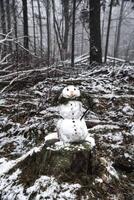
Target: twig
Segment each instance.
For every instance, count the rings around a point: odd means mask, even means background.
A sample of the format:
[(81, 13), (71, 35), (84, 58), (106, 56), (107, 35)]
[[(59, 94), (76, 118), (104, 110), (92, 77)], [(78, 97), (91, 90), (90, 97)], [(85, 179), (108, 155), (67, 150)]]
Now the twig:
[(83, 118), (89, 110), (89, 108), (87, 108), (86, 111), (85, 111), (80, 119), (81, 121)]
[(6, 61), (5, 63), (5, 60), (12, 54), (7, 54), (4, 58), (3, 57), (1, 61), (0, 59), (0, 65), (4, 65), (9, 63)]

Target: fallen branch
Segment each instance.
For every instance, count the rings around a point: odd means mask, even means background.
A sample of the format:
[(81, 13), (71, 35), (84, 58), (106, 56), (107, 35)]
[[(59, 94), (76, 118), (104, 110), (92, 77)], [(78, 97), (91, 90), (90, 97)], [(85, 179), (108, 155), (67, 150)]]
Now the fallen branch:
[(3, 59), (2, 57), (2, 60), (0, 60), (0, 65), (4, 65), (8, 64), (7, 58), (12, 54), (10, 54), (6, 55)]

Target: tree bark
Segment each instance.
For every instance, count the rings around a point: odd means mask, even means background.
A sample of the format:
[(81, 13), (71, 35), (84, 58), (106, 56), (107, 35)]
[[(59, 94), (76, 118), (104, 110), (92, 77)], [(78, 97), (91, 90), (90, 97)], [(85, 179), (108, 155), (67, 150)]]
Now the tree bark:
[(124, 6), (124, 2), (126, 1), (122, 0), (120, 12), (119, 21), (117, 35), (116, 41), (115, 54), (115, 55), (113, 56), (118, 57), (119, 50), (120, 38), (121, 29), (122, 23), (123, 12)]
[[(9, 0), (6, 1), (6, 5), (7, 19), (7, 31), (10, 32), (11, 30), (11, 16), (10, 12), (11, 14), (10, 9), (10, 5)], [(8, 44), (9, 46), (9, 51), (11, 54), (12, 50), (12, 44), (9, 40)]]
[(102, 63), (102, 58), (101, 41), (101, 35), (100, 18), (100, 0), (90, 0), (90, 20), (89, 18), (90, 24), (90, 63), (96, 62), (98, 63)]
[(49, 67), (50, 63), (50, 48), (51, 44), (50, 41), (51, 41), (50, 34), (51, 36), (50, 31), (50, 4), (49, 0), (47, 0), (46, 10), (47, 16), (47, 63)]
[(52, 4), (53, 18), (53, 24), (55, 33), (56, 39), (58, 45), (60, 56), (61, 61), (62, 59), (62, 53), (61, 42), (59, 38), (59, 35), (57, 29), (56, 22), (57, 24), (55, 13), (55, 2), (56, 1), (52, 0)]
[(55, 11), (55, 2), (56, 1), (52, 0), (53, 15), (54, 23), (54, 28), (57, 41), (59, 49), (61, 60), (66, 60), (68, 56), (68, 41), (70, 26), (70, 18), (71, 20), (69, 13), (69, 2), (71, 1), (67, 0), (63, 0), (61, 1), (62, 5), (62, 26), (60, 30), (60, 26), (56, 18)]
[[(12, 6), (13, 20), (13, 24), (15, 37), (17, 40), (18, 34), (17, 35), (18, 30), (17, 25), (18, 24), (17, 20), (17, 16), (16, 15), (17, 11), (16, 7), (15, 0), (12, 0)], [(16, 43), (16, 52), (18, 52), (18, 46)]]
[[(0, 12), (1, 22), (2, 32), (5, 36), (6, 32), (6, 23), (5, 14), (5, 10), (4, 1), (2, 0), (0, 0)], [(0, 50), (2, 50), (2, 57), (3, 56), (5, 56), (6, 52), (7, 49), (5, 44), (4, 43), (3, 49), (1, 49)], [(5, 37), (4, 35), (3, 38)]]
[(32, 10), (32, 15), (33, 25), (33, 29), (34, 43), (34, 52), (36, 55), (36, 36), (35, 25), (35, 21), (34, 8), (34, 2), (35, 1), (31, 0)]
[(1, 19), (2, 33), (5, 34), (6, 34), (6, 23), (5, 14), (5, 10), (4, 1), (2, 0), (0, 0), (0, 11)]
[(41, 1), (37, 0), (38, 7), (39, 21), (40, 37), (40, 44), (41, 58), (43, 55), (43, 40), (42, 37), (43, 39), (42, 34), (42, 25), (41, 12), (40, 2)]
[[(65, 147), (61, 147), (61, 149), (51, 148), (51, 144), (46, 144), (42, 149), (42, 150), (38, 152), (34, 152), (32, 155), (28, 156), (25, 160), (18, 164), (20, 166), (18, 166), (22, 171), (20, 179), (22, 184), (30, 184), (35, 180), (37, 179), (40, 174), (51, 175), (58, 179), (60, 181), (71, 181), (74, 179), (81, 180), (82, 175), (88, 178), (86, 180), (91, 179), (90, 175), (92, 175), (93, 171), (93, 165), (94, 167), (96, 161), (93, 157), (93, 153), (91, 148), (90, 145), (86, 144), (71, 145), (67, 151)], [(47, 148), (48, 145), (48, 150)], [(83, 148), (80, 147), (82, 146)]]
[(74, 0), (73, 3), (73, 14), (72, 27), (72, 48), (71, 61), (71, 67), (74, 67), (74, 60), (75, 46), (75, 21), (76, 7), (76, 0)]
[(115, 0), (111, 0), (110, 5), (109, 17), (108, 22), (107, 34), (106, 39), (105, 53), (104, 60), (105, 63), (107, 59), (108, 46), (109, 42), (109, 35), (110, 31), (111, 19), (112, 12), (113, 2)]
[(63, 38), (62, 47), (64, 56), (63, 54), (63, 60), (67, 59), (68, 44), (68, 40), (69, 30), (69, 21), (70, 23), (69, 18), (69, 0), (65, 0), (61, 3), (63, 3), (63, 10), (64, 24), (64, 31)]
[(28, 29), (28, 17), (27, 4), (27, 0), (22, 0), (23, 6), (23, 30), (24, 34), (23, 32), (24, 36), (24, 47), (27, 49), (29, 49), (29, 40), (28, 36), (29, 38)]

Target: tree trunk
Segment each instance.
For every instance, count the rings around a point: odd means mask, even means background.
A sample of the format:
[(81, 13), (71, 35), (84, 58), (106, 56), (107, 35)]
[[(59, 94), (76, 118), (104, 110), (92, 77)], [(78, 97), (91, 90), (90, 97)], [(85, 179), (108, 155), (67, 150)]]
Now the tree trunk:
[(81, 56), (83, 54), (84, 44), (84, 29), (82, 24), (81, 30), (82, 28), (81, 33)]
[[(10, 32), (11, 30), (11, 16), (10, 12), (11, 14), (10, 9), (10, 5), (9, 0), (6, 1), (6, 5), (7, 19), (7, 31)], [(9, 46), (9, 51), (11, 54), (12, 50), (12, 44), (9, 40), (8, 44)]]
[(98, 63), (102, 63), (102, 58), (101, 41), (101, 35), (100, 18), (100, 0), (90, 0), (90, 20), (89, 18), (90, 24), (90, 63), (96, 62)]
[(64, 56), (63, 54), (63, 60), (67, 59), (68, 44), (68, 40), (69, 30), (69, 21), (70, 23), (69, 18), (69, 0), (64, 0), (63, 3), (63, 9), (64, 23), (64, 31), (63, 38), (62, 47)]
[[(13, 24), (15, 37), (17, 40), (18, 35), (17, 32), (18, 28), (17, 30), (17, 23), (18, 25), (17, 20), (17, 19), (16, 15), (17, 11), (15, 3), (15, 0), (12, 0), (12, 6), (13, 20)], [(18, 52), (18, 46), (16, 43), (16, 52)]]
[(41, 13), (40, 2), (41, 1), (37, 0), (38, 7), (39, 21), (40, 37), (40, 44), (41, 58), (43, 55), (43, 45), (42, 32), (42, 24)]
[(32, 10), (32, 15), (33, 25), (33, 29), (34, 43), (34, 52), (36, 55), (36, 38), (35, 25), (35, 21), (34, 8), (34, 2), (35, 1), (31, 0)]
[[(5, 12), (4, 1), (2, 0), (0, 0), (0, 10), (1, 24), (2, 32), (5, 36), (6, 32), (6, 25)], [(5, 56), (7, 48), (6, 47), (5, 42), (3, 48), (3, 49), (0, 49), (1, 50), (2, 50), (2, 57), (3, 56)], [(5, 37), (4, 35), (3, 38)]]
[(109, 35), (110, 31), (111, 19), (112, 12), (113, 2), (115, 0), (111, 0), (110, 5), (109, 17), (108, 22), (107, 34), (106, 39), (105, 53), (104, 60), (105, 63), (107, 59), (108, 46), (109, 42)]
[(115, 54), (115, 55), (113, 56), (118, 57), (119, 50), (120, 38), (121, 29), (122, 23), (123, 12), (124, 6), (124, 0), (122, 0), (120, 12), (119, 21), (117, 35), (116, 41)]
[[(106, 2), (103, 2), (103, 3), (102, 7), (103, 5), (102, 10), (103, 10), (102, 17), (102, 23), (101, 34), (101, 36), (102, 34), (101, 39), (103, 45), (104, 32), (105, 30), (104, 31), (105, 23), (105, 18), (106, 14), (105, 16), (106, 12)], [(103, 47), (102, 46), (102, 48), (103, 48)]]
[(51, 47), (50, 40), (51, 42), (50, 34), (51, 36), (50, 31), (50, 4), (49, 0), (47, 0), (46, 10), (47, 16), (47, 63), (49, 67), (50, 63), (50, 45)]
[(74, 60), (75, 46), (75, 21), (76, 7), (76, 0), (74, 0), (73, 3), (73, 14), (72, 27), (72, 49), (71, 62), (71, 66), (74, 67)]
[(52, 0), (52, 4), (53, 18), (53, 24), (55, 33), (56, 39), (58, 45), (60, 56), (61, 61), (62, 59), (62, 51), (60, 39), (59, 40), (59, 36), (56, 26), (57, 21), (56, 23), (55, 9), (55, 2), (56, 1)]
[[(45, 174), (43, 175), (51, 176), (51, 175), (58, 179), (60, 181), (71, 181), (74, 179), (76, 179), (80, 181), (87, 180), (87, 181), (91, 181), (91, 179), (90, 175), (92, 175), (93, 171), (93, 166), (96, 160), (94, 159), (93, 158), (93, 153), (91, 148), (90, 145), (86, 144), (75, 144), (73, 145), (69, 145), (71, 146), (66, 148), (62, 147), (58, 148), (59, 147), (51, 147), (51, 145), (44, 145), (44, 146), (40, 152), (36, 152), (29, 156), (23, 161), (21, 163), (20, 162), (18, 167), (22, 170), (21, 177), (20, 176), (21, 183), (25, 185), (30, 184), (37, 179), (40, 174)], [(83, 180), (82, 178), (83, 175)]]
[(24, 47), (27, 49), (29, 49), (29, 40), (28, 36), (29, 38), (28, 29), (28, 17), (27, 4), (27, 0), (22, 0), (23, 6), (23, 30), (24, 34), (23, 32), (24, 36)]

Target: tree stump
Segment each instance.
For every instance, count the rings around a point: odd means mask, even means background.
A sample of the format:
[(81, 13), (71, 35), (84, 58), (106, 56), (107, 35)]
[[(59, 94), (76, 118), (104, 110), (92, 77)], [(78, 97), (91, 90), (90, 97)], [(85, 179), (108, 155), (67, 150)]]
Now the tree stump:
[(21, 183), (27, 187), (28, 187), (38, 178), (42, 175), (53, 176), (58, 180), (61, 181), (70, 182), (75, 181), (80, 182), (87, 179), (92, 173), (92, 164), (93, 150), (90, 145), (90, 144), (86, 143), (76, 144), (71, 144), (61, 145), (61, 142), (57, 142), (53, 145), (49, 146), (45, 145), (40, 152), (36, 152), (29, 156), (21, 163), (17, 167), (21, 168), (22, 172), (20, 175), (19, 179)]

